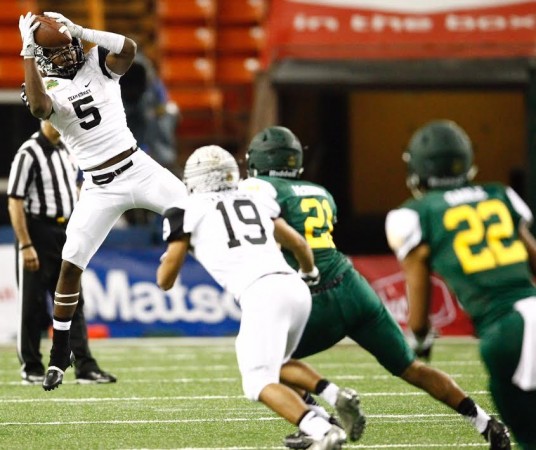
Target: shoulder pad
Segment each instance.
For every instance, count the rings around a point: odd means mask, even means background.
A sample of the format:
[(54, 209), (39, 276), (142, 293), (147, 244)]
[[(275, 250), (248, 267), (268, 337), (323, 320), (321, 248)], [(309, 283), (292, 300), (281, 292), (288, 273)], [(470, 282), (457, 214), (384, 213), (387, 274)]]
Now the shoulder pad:
[(411, 250), (421, 243), (422, 237), (422, 231), (418, 213), (412, 209), (406, 208), (403, 208), (390, 211), (387, 215), (385, 227), (387, 240), (389, 245), (399, 260), (403, 260)]
[(239, 189), (245, 191), (256, 192), (261, 193), (270, 197), (274, 199), (277, 197), (277, 192), (272, 184), (264, 180), (253, 177), (252, 177), (241, 180), (239, 183)]

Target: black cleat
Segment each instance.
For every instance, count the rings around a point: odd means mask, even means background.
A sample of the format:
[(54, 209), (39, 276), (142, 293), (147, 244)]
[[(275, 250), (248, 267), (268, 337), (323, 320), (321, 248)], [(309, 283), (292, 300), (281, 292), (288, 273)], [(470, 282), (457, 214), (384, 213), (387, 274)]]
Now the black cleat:
[(76, 382), (79, 384), (104, 384), (113, 383), (117, 382), (117, 378), (113, 375), (107, 372), (98, 369), (82, 373), (76, 375)]
[(285, 437), (283, 442), (286, 447), (293, 449), (307, 449), (312, 445), (313, 441), (312, 437), (300, 430), (297, 431)]
[(45, 378), (43, 373), (34, 373), (23, 371), (21, 374), (22, 380), (23, 381), (21, 381), (23, 385), (41, 385)]
[(482, 434), (486, 440), (490, 445), (489, 450), (511, 450), (511, 444), (509, 432), (507, 427), (503, 423), (492, 417), (488, 422), (486, 429)]
[(53, 362), (56, 359), (54, 349), (51, 352), (51, 364), (48, 368), (42, 385), (44, 390), (47, 391), (53, 390), (61, 384), (63, 380), (65, 370), (74, 363), (75, 359), (74, 355), (71, 351), (67, 365), (63, 364), (59, 365), (54, 365)]
[[(313, 441), (312, 437), (300, 430), (293, 433), (286, 436), (283, 441), (285, 446), (292, 449), (307, 449), (312, 445)], [(340, 429), (342, 426), (335, 416), (330, 416), (328, 420), (330, 424), (338, 426)]]

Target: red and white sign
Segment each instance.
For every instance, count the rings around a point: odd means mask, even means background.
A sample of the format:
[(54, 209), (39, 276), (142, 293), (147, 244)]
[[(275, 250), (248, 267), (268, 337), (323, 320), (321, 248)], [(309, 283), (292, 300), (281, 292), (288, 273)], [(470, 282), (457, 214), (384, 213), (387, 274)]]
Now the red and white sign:
[(472, 58), (530, 56), (536, 56), (536, 1), (515, 0), (281, 0), (273, 0), (267, 24), (268, 43), (264, 60), (266, 64), (285, 58), (322, 59), (387, 58), (393, 59), (420, 58), (467, 57)]
[[(394, 256), (367, 256), (365, 257), (352, 257), (353, 266), (366, 278), (400, 325), (405, 328), (407, 324), (408, 304), (406, 296), (404, 276), (400, 269), (399, 264)], [(441, 278), (433, 275), (432, 283), (431, 323), (438, 330), (440, 335), (472, 335), (475, 331), (468, 316), (464, 313), (455, 297)]]

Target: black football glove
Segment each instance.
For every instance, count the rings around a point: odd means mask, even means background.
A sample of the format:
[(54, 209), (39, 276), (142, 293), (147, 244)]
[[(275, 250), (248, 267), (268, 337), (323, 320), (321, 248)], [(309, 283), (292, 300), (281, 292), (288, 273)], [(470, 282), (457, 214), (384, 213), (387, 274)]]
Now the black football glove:
[(320, 281), (320, 273), (317, 267), (315, 265), (313, 269), (311, 272), (304, 272), (300, 269), (298, 273), (304, 282), (309, 286), (316, 286)]

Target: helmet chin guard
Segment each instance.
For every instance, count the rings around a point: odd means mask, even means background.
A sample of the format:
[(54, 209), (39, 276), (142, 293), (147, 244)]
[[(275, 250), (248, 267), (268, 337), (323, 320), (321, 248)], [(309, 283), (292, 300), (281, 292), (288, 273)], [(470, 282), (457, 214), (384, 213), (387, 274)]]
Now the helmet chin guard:
[(71, 44), (62, 48), (50, 49), (39, 46), (36, 46), (35, 53), (37, 65), (42, 73), (46, 76), (73, 77), (85, 61), (85, 55), (83, 51), (83, 47), (81, 41), (77, 38), (73, 38)]

